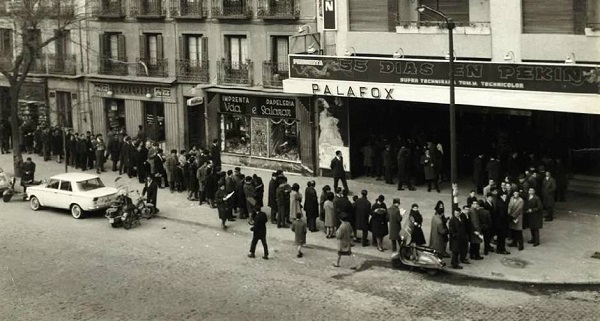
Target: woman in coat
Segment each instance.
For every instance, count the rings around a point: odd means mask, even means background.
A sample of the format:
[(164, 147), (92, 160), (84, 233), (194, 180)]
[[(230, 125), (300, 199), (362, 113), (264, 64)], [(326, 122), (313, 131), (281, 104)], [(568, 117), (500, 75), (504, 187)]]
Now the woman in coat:
[(309, 181), (305, 190), (305, 194), (304, 209), (306, 213), (308, 229), (312, 232), (318, 231), (317, 227), (316, 220), (319, 215), (319, 203), (317, 193), (315, 189), (315, 181)]
[(437, 170), (435, 166), (435, 161), (432, 157), (430, 153), (429, 149), (425, 149), (425, 154), (421, 158), (421, 162), (420, 162), (423, 167), (424, 176), (426, 181), (428, 185), (428, 192), (430, 192), (432, 187), (433, 182), (438, 193), (440, 192), (439, 186), (437, 180)]
[(331, 238), (335, 237), (336, 216), (333, 201), (334, 197), (333, 193), (324, 191), (322, 198), (324, 193), (326, 199), (323, 203), (323, 207), (325, 226), (326, 237)]
[(387, 207), (384, 201), (385, 199), (383, 195), (380, 195), (377, 200), (375, 204), (373, 204), (371, 211), (372, 212), (371, 225), (371, 229), (373, 236), (377, 243), (377, 247), (380, 252), (384, 252), (385, 248), (383, 248), (383, 238), (389, 233), (388, 226), (389, 216), (388, 218)]
[(400, 198), (395, 198), (391, 207), (387, 209), (388, 216), (389, 220), (389, 238), (392, 244), (392, 251), (397, 252), (397, 245), (399, 244), (401, 227), (402, 218), (402, 214), (404, 214), (405, 210), (399, 208), (400, 204)]
[(324, 222), (325, 221), (325, 217), (324, 204), (326, 200), (327, 202), (328, 193), (332, 192), (331, 191), (331, 187), (329, 185), (325, 185), (322, 189), (322, 192), (319, 199), (319, 203), (320, 209), (319, 213), (320, 217), (320, 220)]
[(265, 189), (264, 184), (262, 180), (258, 175), (254, 174), (253, 173), (252, 179), (253, 177), (253, 181), (255, 188), (255, 196), (257, 204), (256, 205), (261, 209), (264, 205), (263, 199), (264, 197), (264, 191)]
[(449, 255), (446, 251), (448, 240), (448, 228), (446, 224), (446, 219), (444, 215), (444, 204), (440, 199), (435, 206), (435, 212), (432, 218), (430, 237), (430, 241), (429, 246), (439, 252), (442, 257), (449, 257)]
[(407, 224), (412, 226), (411, 238), (411, 242), (417, 245), (422, 245), (427, 244), (422, 229), (423, 218), (419, 211), (418, 204), (414, 203), (416, 204), (412, 204)]
[(289, 197), (290, 197), (290, 217), (295, 217), (298, 213), (302, 214), (302, 195), (299, 191), (300, 186), (296, 183), (294, 183), (291, 188), (292, 190)]
[(221, 184), (218, 190), (215, 195), (215, 200), (218, 210), (219, 218), (222, 222), (221, 227), (225, 230), (227, 227), (225, 223), (232, 215), (232, 210), (229, 206), (228, 199), (229, 198), (227, 193), (225, 190), (225, 185)]
[(512, 233), (512, 243), (507, 246), (514, 247), (518, 247), (519, 251), (523, 250), (523, 236), (522, 232), (523, 226), (523, 217), (524, 201), (520, 196), (520, 192), (517, 190), (515, 190), (512, 197), (509, 202), (508, 207), (508, 212), (509, 226)]

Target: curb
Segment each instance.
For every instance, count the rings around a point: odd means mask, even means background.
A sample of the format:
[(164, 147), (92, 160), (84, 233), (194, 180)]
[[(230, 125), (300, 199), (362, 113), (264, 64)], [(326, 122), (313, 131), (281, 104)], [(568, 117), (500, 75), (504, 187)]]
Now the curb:
[[(440, 270), (446, 273), (462, 277), (478, 280), (482, 280), (497, 283), (509, 283), (525, 285), (566, 286), (571, 285), (575, 286), (592, 285), (600, 285), (600, 281), (594, 281), (560, 282), (546, 281), (548, 282), (538, 281), (530, 281), (518, 279), (508, 279), (495, 277), (491, 276), (475, 275), (465, 272), (465, 270), (455, 270), (447, 267)], [(167, 220), (184, 224), (198, 226), (208, 228), (214, 230), (224, 232), (221, 228), (210, 224), (202, 223), (189, 220), (175, 218), (161, 215), (157, 215), (156, 218)], [(332, 253), (338, 253), (335, 248), (319, 245), (310, 244), (308, 248), (325, 251)], [(386, 261), (390, 261), (375, 255), (360, 253), (360, 256), (373, 260)], [(279, 238), (274, 238), (279, 242), (289, 245), (294, 245), (294, 242), (290, 240), (283, 240)], [(248, 231), (235, 231), (235, 233), (244, 236), (250, 236), (253, 234)]]

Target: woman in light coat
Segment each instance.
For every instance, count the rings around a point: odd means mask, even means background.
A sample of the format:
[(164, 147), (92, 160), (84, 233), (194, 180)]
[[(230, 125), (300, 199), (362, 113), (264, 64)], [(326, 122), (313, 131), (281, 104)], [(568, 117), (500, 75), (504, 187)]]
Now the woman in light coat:
[(523, 236), (522, 232), (523, 226), (523, 217), (524, 201), (520, 196), (520, 192), (517, 190), (515, 190), (511, 199), (508, 205), (509, 227), (511, 230), (512, 238), (513, 242), (508, 246), (513, 247), (518, 247), (519, 251), (523, 250), (524, 247), (523, 242)]
[(326, 195), (326, 200), (323, 204), (325, 220), (325, 230), (327, 238), (331, 238), (335, 237), (336, 216), (333, 201), (334, 197), (333, 193), (329, 192)]
[(439, 252), (442, 257), (449, 257), (449, 255), (446, 251), (448, 240), (448, 235), (449, 231), (446, 223), (446, 219), (444, 215), (444, 204), (440, 199), (435, 206), (435, 212), (432, 218), (429, 246)]
[(295, 183), (292, 186), (292, 190), (290, 194), (290, 217), (295, 217), (298, 213), (302, 214), (302, 201), (303, 197), (301, 193), (299, 191), (300, 187), (299, 184)]

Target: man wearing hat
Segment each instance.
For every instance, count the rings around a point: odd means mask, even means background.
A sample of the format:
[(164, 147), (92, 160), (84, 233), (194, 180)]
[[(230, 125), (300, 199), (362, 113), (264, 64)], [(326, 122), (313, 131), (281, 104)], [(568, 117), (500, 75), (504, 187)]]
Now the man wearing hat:
[(371, 213), (371, 209), (372, 203), (367, 199), (368, 192), (365, 190), (361, 190), (361, 197), (356, 201), (355, 206), (355, 211), (356, 229), (361, 230), (361, 234), (362, 246), (364, 247), (369, 245), (368, 237), (369, 229), (369, 221)]

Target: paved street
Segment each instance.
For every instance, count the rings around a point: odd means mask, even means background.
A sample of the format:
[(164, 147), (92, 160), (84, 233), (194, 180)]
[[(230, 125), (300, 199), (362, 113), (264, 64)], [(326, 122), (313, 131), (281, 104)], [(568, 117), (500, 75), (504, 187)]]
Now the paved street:
[(591, 287), (542, 287), (472, 281), (445, 274), (431, 277), (415, 272), (390, 269), (387, 260), (358, 255), (360, 267), (356, 272), (349, 269), (347, 260), (340, 269), (331, 267), (335, 253), (321, 249), (307, 249), (305, 258), (297, 259), (290, 243), (269, 239), (273, 258), (268, 261), (247, 258), (248, 236), (161, 219), (143, 221), (141, 226), (128, 231), (111, 228), (105, 218), (98, 216), (76, 221), (66, 212), (47, 210), (32, 212), (25, 202), (0, 203), (2, 223), (0, 244), (0, 320), (564, 320), (597, 320), (600, 309), (597, 304), (600, 294)]

